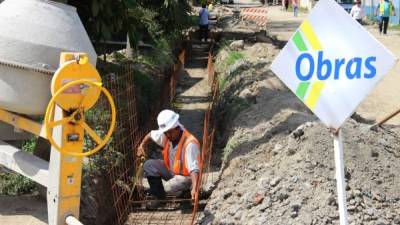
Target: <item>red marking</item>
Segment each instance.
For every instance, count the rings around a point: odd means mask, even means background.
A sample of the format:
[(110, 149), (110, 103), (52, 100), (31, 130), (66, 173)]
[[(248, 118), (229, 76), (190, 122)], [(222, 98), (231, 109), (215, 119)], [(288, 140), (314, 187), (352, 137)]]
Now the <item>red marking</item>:
[(75, 85), (74, 85), (70, 87), (63, 92), (65, 94), (81, 94), (81, 88), (79, 84)]

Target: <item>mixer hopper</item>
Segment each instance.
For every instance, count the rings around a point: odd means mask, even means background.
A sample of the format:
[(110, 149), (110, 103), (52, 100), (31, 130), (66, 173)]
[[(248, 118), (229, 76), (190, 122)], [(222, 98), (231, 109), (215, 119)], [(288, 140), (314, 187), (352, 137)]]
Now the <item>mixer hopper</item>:
[(0, 108), (18, 113), (32, 116), (43, 115), (51, 96), (50, 87), (52, 76), (58, 67), (61, 52), (84, 52), (89, 55), (90, 63), (95, 65), (97, 56), (89, 38), (74, 7), (59, 3), (43, 0), (6, 0), (0, 4)]

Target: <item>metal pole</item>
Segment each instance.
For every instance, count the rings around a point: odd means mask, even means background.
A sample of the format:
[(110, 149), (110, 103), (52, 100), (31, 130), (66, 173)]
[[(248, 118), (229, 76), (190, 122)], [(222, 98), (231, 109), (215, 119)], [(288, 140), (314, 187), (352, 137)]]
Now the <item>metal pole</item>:
[(389, 120), (395, 116), (400, 113), (400, 109), (398, 109), (398, 110), (392, 113), (386, 117), (384, 118), (380, 121), (373, 125), (373, 127), (380, 126), (384, 123)]
[(133, 57), (133, 50), (130, 43), (129, 32), (127, 35), (126, 50), (126, 57), (130, 59)]
[(69, 215), (71, 216), (67, 216), (65, 220), (65, 222), (69, 225), (83, 225), (79, 220), (74, 217), (75, 216)]
[(334, 134), (334, 153), (335, 155), (336, 173), (337, 188), (338, 198), (339, 211), (340, 221), (340, 225), (348, 225), (347, 209), (346, 204), (346, 193), (345, 188), (346, 186), (344, 172), (343, 148), (341, 129), (340, 129), (335, 133)]

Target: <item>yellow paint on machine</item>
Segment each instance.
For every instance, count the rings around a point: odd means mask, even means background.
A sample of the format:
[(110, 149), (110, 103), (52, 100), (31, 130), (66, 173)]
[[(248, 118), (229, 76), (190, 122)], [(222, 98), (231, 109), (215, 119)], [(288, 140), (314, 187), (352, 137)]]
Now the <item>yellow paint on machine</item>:
[(0, 109), (0, 121), (2, 121), (11, 125), (15, 127), (23, 130), (36, 135), (40, 136), (44, 138), (48, 138), (46, 136), (45, 130), (41, 124), (13, 113)]
[(303, 33), (306, 37), (310, 44), (313, 49), (313, 50), (317, 51), (322, 50), (322, 47), (317, 36), (316, 35), (309, 21), (307, 19), (301, 24), (300, 28)]
[(325, 83), (326, 82), (321, 81), (317, 81), (312, 84), (311, 90), (306, 100), (305, 99), (305, 104), (312, 110), (314, 110), (317, 104), (319, 98), (324, 87)]

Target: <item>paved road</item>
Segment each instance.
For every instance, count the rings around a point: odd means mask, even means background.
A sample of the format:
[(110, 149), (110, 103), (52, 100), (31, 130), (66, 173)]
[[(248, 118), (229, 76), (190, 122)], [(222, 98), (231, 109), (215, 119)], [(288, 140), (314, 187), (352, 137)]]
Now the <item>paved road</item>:
[[(400, 108), (400, 63), (397, 63), (393, 69), (386, 75), (374, 90), (356, 110), (360, 115), (368, 119), (372, 119), (379, 120)], [(298, 17), (294, 17), (292, 12), (283, 11), (281, 6), (270, 6), (268, 13), (268, 30), (282, 40), (288, 40), (303, 20), (307, 17), (307, 13), (300, 13)], [(387, 35), (380, 35), (376, 26), (363, 26), (395, 55), (400, 56), (400, 44), (399, 46), (400, 31), (390, 30), (390, 27)], [(400, 115), (387, 122), (389, 124), (396, 125), (400, 125)]]

